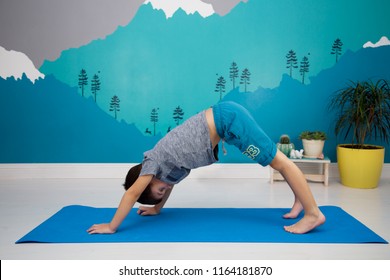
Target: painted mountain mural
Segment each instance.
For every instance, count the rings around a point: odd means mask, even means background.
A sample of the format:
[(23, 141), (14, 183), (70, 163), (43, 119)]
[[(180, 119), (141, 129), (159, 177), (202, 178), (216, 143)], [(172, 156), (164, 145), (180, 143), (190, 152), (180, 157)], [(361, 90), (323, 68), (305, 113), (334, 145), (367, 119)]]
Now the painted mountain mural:
[[(377, 42), (384, 35), (390, 39), (388, 10), (371, 2), (349, 4), (350, 1), (326, 1), (326, 5), (306, 5), (307, 1), (263, 1), (251, 0), (237, 6), (228, 14), (222, 17), (216, 14), (203, 19), (199, 14), (189, 15), (179, 11), (171, 18), (167, 19), (162, 11), (156, 11), (149, 5), (143, 5), (133, 20), (126, 27), (121, 27), (103, 40), (96, 40), (80, 48), (65, 50), (56, 61), (46, 61), (39, 70), (46, 77), (33, 83), (25, 77), (19, 80), (0, 78), (0, 125), (2, 132), (0, 139), (0, 163), (83, 162), (140, 162), (144, 151), (151, 148), (163, 135), (192, 115), (222, 100), (232, 100), (245, 106), (276, 143), (281, 134), (289, 134), (297, 148), (302, 148), (298, 134), (304, 130), (325, 130), (329, 137), (325, 145), (325, 152), (334, 163), (336, 144), (347, 140), (335, 138), (333, 132), (334, 112), (329, 112), (327, 108), (331, 95), (350, 81), (385, 78), (390, 79), (390, 46), (363, 48), (363, 44), (369, 41)], [(250, 162), (235, 149), (228, 146), (228, 156), (220, 156), (220, 162)], [(387, 152), (385, 162), (390, 162), (390, 157)]]
[[(163, 11), (154, 10), (150, 4), (141, 6), (136, 16), (127, 26), (118, 28), (114, 33), (102, 40), (97, 40), (77, 49), (71, 49), (63, 52), (60, 58), (52, 62), (46, 61), (39, 70), (45, 74), (52, 74), (61, 81), (71, 86), (78, 86), (80, 71), (85, 70), (89, 83), (79, 90), (80, 94), (96, 97), (96, 104), (108, 113), (113, 96), (117, 96), (120, 101), (121, 110), (117, 117), (135, 125), (142, 131), (153, 131), (150, 116), (154, 108), (158, 113), (160, 119), (155, 129), (165, 135), (169, 127), (175, 126), (172, 115), (176, 107), (181, 107), (185, 117), (190, 116), (220, 100), (220, 90), (223, 96), (234, 87), (240, 87), (240, 91), (253, 91), (260, 87), (277, 87), (283, 74), (292, 72), (292, 77), (306, 84), (310, 84), (310, 76), (316, 75), (322, 70), (333, 66), (337, 58), (335, 54), (331, 54), (334, 42), (339, 38), (342, 44), (336, 54), (342, 54), (347, 50), (357, 51), (369, 40), (377, 40), (389, 32), (390, 18), (379, 4), (376, 8), (362, 0), (349, 6), (347, 1), (325, 1), (326, 5), (306, 5), (307, 1), (264, 1), (252, 0), (247, 3), (240, 3), (227, 15), (223, 17), (215, 14), (205, 19), (198, 14), (188, 15), (182, 10), (177, 11), (172, 18), (167, 19)], [(286, 57), (292, 49), (296, 61), (289, 70)], [(237, 65), (238, 72), (233, 83), (231, 76), (231, 66), (234, 61)], [(97, 77), (100, 83), (99, 90), (93, 91), (93, 77)], [(346, 18), (345, 14), (356, 12), (355, 16)], [(375, 29), (368, 26), (375, 23)]]
[[(112, 115), (105, 112), (98, 107), (92, 97), (85, 98), (80, 95), (75, 87), (69, 87), (50, 75), (33, 83), (25, 77), (20, 80), (9, 78), (5, 80), (0, 78), (0, 126), (2, 130), (0, 141), (1, 155), (0, 159), (2, 163), (87, 162), (140, 162), (144, 150), (150, 149), (163, 135), (152, 136), (143, 134), (135, 125), (116, 120)], [(378, 48), (362, 49), (355, 53), (350, 51), (344, 54), (335, 66), (320, 72), (317, 76), (312, 77), (310, 85), (305, 85), (285, 74), (279, 86), (271, 89), (260, 88), (252, 92), (243, 92), (236, 88), (228, 93), (223, 99), (237, 102), (248, 108), (270, 137), (276, 142), (281, 134), (288, 133), (297, 147), (301, 148), (298, 136), (301, 130), (319, 129), (326, 131), (329, 136), (325, 146), (325, 152), (335, 162), (335, 147), (338, 142), (343, 142), (343, 139), (336, 139), (333, 135), (333, 124), (334, 114), (326, 109), (330, 97), (338, 88), (347, 84), (349, 80), (376, 79), (380, 77), (390, 78), (390, 45)], [(221, 162), (250, 162), (235, 149), (228, 146), (228, 156), (220, 156)], [(390, 162), (388, 152), (385, 161)]]
[(0, 124), (2, 136), (0, 138), (0, 157), (1, 163), (72, 163), (138, 162), (142, 160), (143, 155), (140, 149), (150, 149), (155, 144), (157, 137), (144, 137), (135, 126), (124, 122), (119, 122), (96, 106), (92, 98), (81, 98), (76, 89), (68, 86), (58, 81), (52, 76), (48, 76), (33, 83), (24, 75), (20, 81), (10, 78), (6, 80), (0, 78)]

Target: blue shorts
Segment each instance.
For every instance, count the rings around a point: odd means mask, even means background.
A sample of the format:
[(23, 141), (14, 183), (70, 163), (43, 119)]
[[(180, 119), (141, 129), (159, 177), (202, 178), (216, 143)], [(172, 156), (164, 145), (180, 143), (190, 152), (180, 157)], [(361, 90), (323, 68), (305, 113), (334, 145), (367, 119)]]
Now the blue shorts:
[(245, 155), (257, 162), (263, 166), (269, 165), (275, 157), (277, 150), (276, 145), (264, 132), (246, 109), (237, 103), (227, 101), (225, 102), (221, 102), (213, 106), (214, 119), (218, 135), (227, 143), (235, 146)]

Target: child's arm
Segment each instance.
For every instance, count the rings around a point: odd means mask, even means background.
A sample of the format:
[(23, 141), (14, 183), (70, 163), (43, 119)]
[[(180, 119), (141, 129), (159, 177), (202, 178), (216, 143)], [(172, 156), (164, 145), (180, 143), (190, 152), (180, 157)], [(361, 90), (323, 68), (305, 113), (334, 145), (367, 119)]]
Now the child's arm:
[(144, 176), (140, 176), (133, 185), (127, 190), (123, 196), (116, 212), (113, 218), (109, 224), (96, 224), (90, 227), (87, 232), (91, 234), (100, 233), (115, 233), (117, 229), (133, 207), (137, 200), (148, 185), (151, 181), (154, 175), (146, 175)]
[(140, 206), (137, 212), (138, 214), (143, 216), (154, 215), (158, 215), (168, 199), (172, 191), (173, 187), (172, 185), (172, 188), (171, 188), (166, 191), (164, 196), (161, 202), (152, 207)]

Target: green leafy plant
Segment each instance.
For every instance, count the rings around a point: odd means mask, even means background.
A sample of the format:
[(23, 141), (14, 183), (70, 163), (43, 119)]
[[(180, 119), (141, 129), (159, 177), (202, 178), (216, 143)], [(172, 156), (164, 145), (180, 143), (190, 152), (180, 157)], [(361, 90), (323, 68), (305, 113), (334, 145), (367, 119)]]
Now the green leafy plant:
[(300, 139), (313, 140), (326, 140), (327, 138), (326, 133), (322, 131), (303, 131), (299, 136)]
[(335, 136), (344, 133), (344, 140), (352, 133), (352, 145), (358, 146), (355, 148), (362, 148), (366, 140), (372, 138), (389, 143), (390, 133), (390, 85), (385, 79), (380, 79), (376, 82), (369, 81), (359, 82), (352, 82), (346, 87), (336, 92), (329, 104), (329, 109), (337, 111), (337, 119), (335, 125)]

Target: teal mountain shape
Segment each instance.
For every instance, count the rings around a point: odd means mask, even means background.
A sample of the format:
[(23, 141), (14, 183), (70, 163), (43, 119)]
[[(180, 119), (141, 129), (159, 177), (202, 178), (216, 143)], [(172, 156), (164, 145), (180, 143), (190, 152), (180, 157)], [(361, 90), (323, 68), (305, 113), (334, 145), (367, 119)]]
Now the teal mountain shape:
[[(33, 84), (25, 76), (18, 81), (12, 78), (0, 79), (0, 126), (2, 133), (0, 140), (0, 163), (115, 163), (140, 162), (143, 157), (143, 152), (153, 147), (163, 135), (145, 136), (134, 124), (116, 120), (112, 115), (99, 108), (91, 97), (85, 98), (78, 93), (76, 87), (71, 87), (59, 81), (51, 74)], [(349, 51), (344, 54), (336, 65), (322, 71), (311, 79), (310, 84), (305, 85), (285, 74), (276, 88), (259, 88), (253, 92), (241, 92), (238, 87), (227, 93), (223, 100), (231, 100), (246, 106), (273, 141), (277, 142), (281, 134), (288, 133), (298, 149), (302, 146), (298, 137), (301, 130), (325, 130), (329, 137), (325, 145), (325, 152), (333, 162), (336, 161), (335, 148), (337, 144), (349, 141), (342, 139), (336, 139), (333, 133), (334, 113), (327, 110), (329, 99), (335, 91), (345, 86), (349, 81), (384, 78), (390, 80), (390, 46), (371, 49), (361, 49), (355, 52)], [(220, 163), (229, 163), (252, 162), (235, 149), (228, 145), (228, 156), (220, 155)], [(388, 152), (384, 161), (390, 162)]]
[[(234, 101), (241, 104), (248, 109), (267, 134), (277, 143), (281, 134), (288, 134), (297, 149), (302, 149), (302, 144), (298, 137), (301, 132), (307, 130), (321, 130), (326, 132), (328, 136), (323, 153), (329, 156), (332, 161), (336, 161), (336, 145), (342, 143), (350, 143), (352, 139), (346, 139), (340, 136), (336, 138), (334, 132), (334, 125), (337, 113), (329, 110), (328, 106), (331, 98), (337, 91), (349, 85), (351, 81), (377, 80), (382, 78), (390, 80), (390, 45), (385, 47), (361, 49), (356, 52), (349, 51), (344, 54), (336, 65), (322, 71), (317, 76), (311, 77), (310, 85), (305, 85), (285, 74), (284, 74), (278, 87), (272, 88), (260, 88), (251, 93), (243, 93), (237, 90), (231, 92), (223, 99)], [(367, 139), (367, 143), (382, 145), (388, 148), (390, 146), (385, 143)], [(385, 161), (389, 162), (390, 156), (388, 152), (385, 156)], [(230, 160), (236, 161), (238, 157)]]
[[(171, 18), (167, 20), (163, 12), (152, 9), (151, 5), (143, 5), (133, 20), (126, 27), (121, 27), (103, 40), (96, 40), (80, 48), (63, 51), (61, 57), (54, 61), (46, 61), (39, 70), (45, 74), (52, 74), (59, 80), (72, 87), (77, 87), (79, 74), (82, 69), (86, 70), (89, 80), (86, 90), (86, 97), (91, 95), (91, 79), (96, 74), (100, 77), (101, 86), (97, 94), (97, 105), (103, 110), (109, 113), (109, 104), (114, 95), (121, 100), (118, 118), (134, 124), (140, 131), (153, 130), (150, 116), (153, 109), (159, 108), (156, 130), (162, 134), (175, 125), (172, 115), (175, 108), (180, 106), (186, 118), (219, 101), (219, 93), (215, 92), (217, 80), (222, 76), (226, 82), (224, 95), (234, 88), (229, 76), (229, 69), (233, 61), (237, 63), (240, 75), (245, 68), (249, 69), (251, 76), (248, 92), (255, 92), (258, 87), (269, 88), (277, 87), (282, 76), (290, 71), (286, 68), (286, 55), (291, 49), (297, 53), (298, 66), (304, 56), (308, 57), (310, 66), (305, 83), (310, 84), (312, 77), (335, 64), (335, 56), (330, 54), (333, 42), (339, 37), (343, 43), (343, 55), (347, 50), (358, 51), (367, 40), (374, 41), (385, 35), (389, 36), (390, 18), (387, 14), (386, 3), (375, 4), (378, 0), (368, 2), (362, 1), (349, 5), (351, 1), (340, 0), (319, 1), (309, 4), (305, 0), (287, 1), (283, 0), (263, 1), (250, 0), (246, 3), (240, 3), (228, 14), (222, 17), (216, 14), (204, 19), (197, 14), (188, 16), (181, 9)], [(292, 77), (300, 82), (299, 69), (294, 69)], [(244, 91), (237, 78), (236, 85)]]
[(96, 106), (92, 98), (83, 98), (78, 94), (76, 89), (57, 81), (53, 76), (47, 76), (33, 84), (25, 75), (19, 80), (9, 78), (5, 80), (0, 78), (0, 125), (2, 133), (0, 140), (0, 163), (119, 163), (140, 162), (143, 157), (143, 152), (153, 147), (159, 137), (146, 137), (132, 124), (128, 124), (123, 121), (119, 122)]

